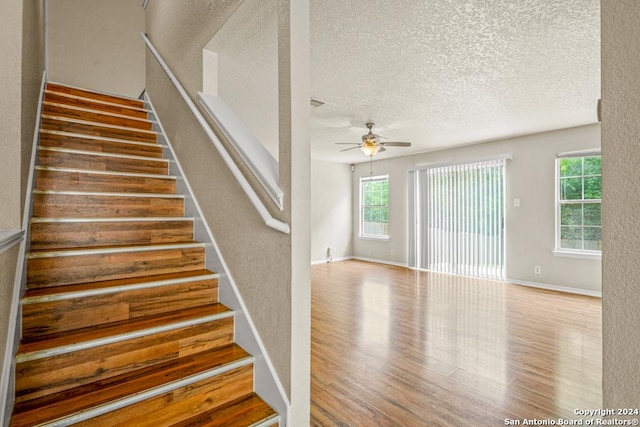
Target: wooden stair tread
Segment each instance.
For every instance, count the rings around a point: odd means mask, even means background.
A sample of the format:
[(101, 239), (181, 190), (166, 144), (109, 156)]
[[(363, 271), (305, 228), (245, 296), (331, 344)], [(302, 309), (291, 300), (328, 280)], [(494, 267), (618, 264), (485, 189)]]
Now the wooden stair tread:
[(81, 386), (58, 393), (15, 404), (12, 425), (21, 426), (30, 426), (38, 423), (63, 417), (101, 404), (175, 381), (185, 377), (195, 375), (204, 371), (223, 366), (250, 357), (247, 352), (234, 343), (222, 347), (172, 360)]
[(147, 118), (149, 111), (143, 107), (136, 107), (119, 104), (107, 101), (94, 99), (85, 97), (58, 92), (47, 89), (45, 91), (44, 101), (68, 105), (77, 106), (98, 111), (102, 111), (109, 112), (141, 118)]
[(144, 102), (140, 100), (113, 94), (109, 94), (101, 92), (84, 89), (53, 82), (47, 82), (46, 89), (52, 92), (65, 93), (71, 95), (80, 96), (92, 99), (102, 100), (117, 104), (125, 105), (130, 107), (143, 108), (144, 106)]
[(135, 319), (116, 322), (82, 329), (36, 337), (32, 342), (28, 337), (24, 337), (18, 349), (18, 356), (26, 354), (88, 341), (140, 331), (161, 325), (174, 324), (185, 321), (193, 320), (208, 316), (228, 313), (232, 313), (229, 308), (219, 303), (190, 308), (183, 310)]
[(224, 427), (232, 425), (244, 425), (248, 426), (253, 425), (259, 422), (263, 422), (276, 417), (277, 413), (258, 396), (254, 392), (248, 395), (183, 421), (173, 424), (172, 427), (187, 427), (191, 426), (210, 427)]
[(47, 150), (39, 151), (38, 167), (43, 167), (61, 169), (85, 170), (98, 172), (131, 173), (150, 175), (167, 175), (168, 171), (168, 163), (158, 158), (154, 158), (150, 157), (142, 159), (122, 157), (104, 156), (92, 154), (72, 153), (67, 152), (65, 153)]
[(35, 167), (37, 171), (42, 171), (53, 172), (87, 174), (95, 174), (111, 176), (113, 175), (120, 176), (126, 176), (146, 178), (171, 180), (175, 181), (178, 179), (174, 175), (146, 173), (128, 172), (124, 172), (109, 170), (79, 169), (81, 168), (69, 168), (49, 166), (43, 166), (39, 165)]
[(160, 147), (161, 145), (157, 143), (157, 141), (148, 142), (142, 141), (119, 138), (109, 137), (97, 135), (87, 135), (89, 134), (70, 132), (61, 130), (41, 129), (40, 132), (40, 136), (45, 135), (49, 135), (74, 138), (86, 140), (91, 140), (107, 142), (122, 143), (149, 146), (155, 146)]
[(177, 218), (145, 218), (141, 219), (131, 218), (125, 221), (86, 221), (67, 219), (62, 221), (36, 222), (31, 222), (30, 226), (31, 234), (31, 250), (54, 250), (58, 248), (69, 248), (73, 247), (92, 248), (103, 246), (149, 245), (193, 242), (193, 229), (194, 223), (193, 218), (179, 217)]
[[(44, 112), (42, 115), (43, 119), (43, 123), (51, 123), (51, 121), (63, 122), (63, 123), (92, 126), (98, 128), (112, 129), (125, 131), (125, 135), (128, 131), (132, 134), (136, 133), (156, 136), (157, 132), (150, 129), (143, 129), (133, 128), (125, 126), (101, 122), (90, 119), (74, 118), (64, 116), (53, 113), (48, 113)], [(50, 128), (43, 126), (45, 130)]]
[(124, 173), (98, 173), (94, 171), (49, 169), (40, 168), (36, 169), (36, 190), (68, 191), (91, 191), (125, 193), (141, 193), (176, 194), (176, 179), (167, 175), (147, 176), (140, 176)]
[(181, 247), (191, 245), (198, 245), (196, 246), (204, 245), (203, 243), (191, 240), (187, 242), (154, 244), (146, 245), (135, 244), (123, 245), (99, 246), (89, 248), (85, 247), (58, 248), (54, 249), (38, 249), (27, 251), (28, 257), (40, 257), (49, 252), (59, 253), (59, 256), (72, 256), (70, 252), (86, 252), (88, 253), (94, 251), (111, 251), (126, 252), (128, 248), (130, 250), (139, 248), (143, 249), (154, 250), (171, 249), (176, 246), (180, 246)]
[(145, 118), (139, 118), (113, 113), (88, 109), (81, 107), (55, 103), (45, 101), (43, 104), (43, 114), (51, 116), (56, 116), (99, 123), (138, 129), (152, 130), (153, 126), (153, 122)]
[(27, 290), (24, 295), (23, 299), (40, 297), (60, 294), (80, 292), (92, 290), (103, 289), (133, 285), (137, 285), (154, 282), (168, 281), (186, 279), (196, 279), (203, 276), (215, 275), (216, 273), (206, 269), (201, 270), (187, 271), (146, 276), (131, 278), (111, 280), (96, 282), (39, 289)]
[(43, 114), (41, 123), (42, 129), (75, 133), (82, 133), (88, 135), (99, 136), (136, 141), (153, 143), (157, 141), (157, 132), (153, 131), (104, 124), (88, 121), (72, 119), (50, 115)]
[(142, 160), (152, 160), (160, 162), (167, 163), (167, 160), (156, 156), (154, 153), (144, 153), (145, 155), (124, 154), (104, 151), (87, 150), (83, 150), (75, 148), (55, 147), (43, 146), (41, 145), (38, 150), (41, 152), (43, 151), (72, 154), (79, 154), (91, 156), (109, 157), (116, 158), (124, 158)]
[(155, 142), (148, 142), (130, 141), (111, 138), (89, 137), (79, 136), (80, 134), (42, 130), (40, 133), (40, 147), (55, 147), (68, 149), (130, 155), (139, 155), (145, 157), (151, 157), (162, 158), (163, 146)]

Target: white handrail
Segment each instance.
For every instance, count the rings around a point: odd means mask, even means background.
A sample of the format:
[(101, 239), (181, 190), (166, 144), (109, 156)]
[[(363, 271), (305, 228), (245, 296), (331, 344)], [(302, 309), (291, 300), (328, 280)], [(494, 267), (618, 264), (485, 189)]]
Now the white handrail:
[(189, 108), (205, 132), (240, 185), (267, 226), (286, 234), (290, 234), (290, 228), (288, 224), (273, 218), (253, 189), (232, 158), (226, 150), (194, 103), (164, 60), (154, 46), (145, 33), (142, 32), (141, 35), (149, 49), (161, 66), (178, 91)]
[(6, 250), (10, 248), (21, 241), (25, 233), (25, 230), (7, 229), (0, 229), (0, 254)]

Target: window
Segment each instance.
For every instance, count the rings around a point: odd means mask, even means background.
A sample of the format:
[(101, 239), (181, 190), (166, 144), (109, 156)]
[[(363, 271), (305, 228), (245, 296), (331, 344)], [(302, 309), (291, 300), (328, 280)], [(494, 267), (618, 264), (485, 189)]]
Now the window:
[(360, 179), (360, 204), (361, 208), (360, 227), (360, 237), (383, 238), (388, 238), (388, 175), (363, 178)]
[(564, 253), (579, 253), (599, 255), (601, 250), (602, 241), (601, 224), (601, 157), (599, 151), (562, 154), (557, 156), (557, 195), (558, 193), (556, 244), (557, 252)]

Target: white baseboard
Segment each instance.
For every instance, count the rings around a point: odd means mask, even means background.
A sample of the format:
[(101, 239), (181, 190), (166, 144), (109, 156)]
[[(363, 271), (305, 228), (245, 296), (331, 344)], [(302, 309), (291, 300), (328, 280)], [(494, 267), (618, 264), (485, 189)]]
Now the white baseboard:
[(377, 263), (390, 265), (409, 268), (408, 267), (407, 263), (402, 263), (393, 261), (377, 259), (365, 257), (355, 256), (354, 256), (350, 258), (362, 261)]
[(333, 262), (343, 261), (351, 259), (354, 257), (348, 256), (344, 257), (340, 257), (334, 258), (330, 260), (326, 259), (320, 260), (316, 260), (311, 262), (311, 265), (315, 265)]
[(543, 289), (568, 293), (591, 296), (596, 297), (602, 297), (602, 291), (595, 291), (576, 288), (533, 282), (511, 279), (506, 279), (506, 282), (512, 284), (531, 287)]

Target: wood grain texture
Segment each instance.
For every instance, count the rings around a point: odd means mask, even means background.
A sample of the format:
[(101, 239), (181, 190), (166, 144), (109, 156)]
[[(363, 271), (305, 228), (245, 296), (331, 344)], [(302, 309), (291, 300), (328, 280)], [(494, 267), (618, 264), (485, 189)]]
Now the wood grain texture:
[(80, 134), (70, 134), (45, 130), (40, 133), (40, 146), (72, 149), (77, 150), (90, 151), (148, 157), (162, 158), (162, 146), (156, 143), (140, 143), (121, 140), (101, 139), (99, 137), (85, 136), (80, 136)]
[[(276, 415), (276, 412), (271, 408), (254, 393), (252, 393), (230, 402), (220, 407), (200, 414), (173, 425), (173, 427), (187, 427), (191, 426), (210, 427), (223, 427), (235, 425), (242, 425), (247, 426), (252, 425)], [(280, 424), (274, 424), (275, 427)]]
[(209, 410), (213, 406), (223, 405), (252, 392), (253, 388), (253, 372), (252, 365), (232, 370), (228, 372), (164, 394), (87, 421), (76, 424), (77, 426), (104, 427), (128, 426), (145, 427), (169, 426), (174, 423), (191, 417), (195, 414)]
[(601, 408), (601, 303), (600, 299), (436, 273), (420, 272), (404, 268), (357, 261), (346, 261), (313, 266), (312, 285), (312, 393), (311, 426), (416, 426), (420, 425), (467, 426), (503, 425), (506, 418), (521, 420), (527, 418), (575, 419), (575, 408)]
[(149, 282), (173, 280), (175, 279), (180, 280), (198, 279), (199, 276), (214, 274), (213, 272), (205, 269), (191, 271), (177, 272), (155, 275), (148, 275), (139, 277), (119, 279), (83, 284), (79, 284), (57, 287), (52, 287), (41, 289), (33, 289), (25, 291), (24, 298), (39, 297), (47, 296), (63, 292), (80, 292), (88, 290), (109, 288), (133, 285), (143, 285)]
[(104, 101), (116, 104), (139, 108), (144, 108), (144, 103), (140, 100), (136, 100), (129, 98), (120, 97), (116, 95), (111, 95), (78, 88), (71, 87), (59, 84), (48, 82), (45, 88), (50, 91), (76, 96), (98, 100)]
[(94, 195), (47, 193), (33, 193), (33, 216), (37, 218), (41, 217), (56, 218), (102, 218), (125, 217), (175, 217), (184, 215), (184, 199), (178, 198), (128, 196)]
[(53, 103), (45, 101), (43, 105), (43, 114), (50, 116), (61, 117), (117, 126), (136, 129), (152, 130), (152, 123), (146, 119), (139, 119), (127, 116), (115, 115), (108, 113), (98, 112), (77, 107)]
[(80, 97), (47, 90), (45, 92), (44, 101), (54, 103), (80, 107), (82, 108), (122, 115), (145, 119), (147, 118), (148, 112), (140, 107), (128, 107), (121, 104), (117, 104), (105, 101), (101, 101), (85, 97)]
[(23, 319), (22, 326), (23, 334), (31, 339), (44, 335), (107, 324), (112, 322), (133, 319), (213, 304), (217, 301), (217, 279), (209, 279), (134, 290), (126, 290), (100, 295), (83, 296), (79, 295), (73, 298), (22, 305), (22, 313)]
[(208, 352), (204, 352), (197, 355), (173, 359), (156, 365), (98, 381), (59, 393), (19, 403), (15, 407), (11, 426), (32, 426), (42, 422), (70, 414), (155, 387), (231, 363), (249, 357), (246, 352), (234, 343)]
[[(234, 343), (234, 313), (218, 302), (218, 276), (205, 269), (205, 245), (193, 242), (193, 220), (184, 218), (184, 197), (176, 195), (176, 180), (166, 175), (169, 162), (161, 160), (162, 147), (155, 143), (156, 133), (132, 128), (141, 124), (150, 129), (150, 122), (135, 119), (141, 112), (126, 99), (122, 104), (111, 96), (96, 94), (96, 100), (79, 99), (77, 104), (89, 112), (70, 106), (73, 96), (95, 96), (84, 90), (51, 86), (65, 93), (46, 92), (49, 103), (45, 103), (30, 229), (30, 248), (26, 258), (27, 286), (21, 309), (21, 338), (15, 368), (15, 403), (11, 426), (40, 425), (122, 399), (128, 400), (121, 408), (75, 425), (169, 426), (177, 423), (244, 426), (253, 425), (275, 414), (253, 391), (253, 359)], [(144, 392), (146, 400), (137, 399)]]
[(40, 190), (70, 191), (104, 192), (127, 193), (125, 192), (138, 193), (169, 194), (176, 194), (176, 180), (167, 178), (129, 175), (120, 175), (74, 171), (46, 170), (36, 170), (35, 183), (35, 189)]
[(157, 221), (89, 222), (32, 222), (30, 226), (31, 250), (38, 250), (75, 247), (79, 248), (105, 246), (155, 244), (172, 243), (183, 243), (193, 241), (193, 220), (158, 220)]
[[(173, 329), (140, 337), (19, 363), (16, 364), (16, 398), (18, 402), (40, 397), (163, 362), (172, 359), (191, 355), (197, 353), (193, 349), (195, 341), (207, 340), (207, 346), (203, 347), (202, 352), (233, 343), (234, 334), (232, 317)], [(193, 319), (197, 319), (198, 314), (222, 312), (216, 305), (213, 310), (207, 307), (185, 310), (178, 315), (171, 313), (118, 322), (109, 325), (90, 328), (73, 333), (48, 335), (37, 341), (22, 344), (19, 349), (20, 354), (72, 343), (109, 336), (118, 333), (129, 333), (155, 326)]]
[(51, 116), (43, 115), (40, 128), (48, 130), (75, 133), (121, 139), (125, 140), (155, 143), (157, 139), (157, 135), (155, 132), (117, 127), (104, 125), (99, 125), (91, 123), (84, 123), (76, 122), (70, 119), (58, 118)]
[(38, 156), (38, 165), (51, 167), (81, 169), (99, 171), (128, 172), (150, 174), (162, 174), (166, 175), (168, 172), (168, 163), (159, 159), (126, 158), (95, 155), (82, 153), (64, 152), (45, 150), (39, 150)]
[(101, 254), (92, 254), (80, 256), (58, 256), (42, 258), (27, 258), (27, 289), (33, 289), (73, 284), (94, 282), (184, 271), (204, 269), (204, 247), (188, 247), (187, 248), (159, 249), (152, 249), (143, 251)]

